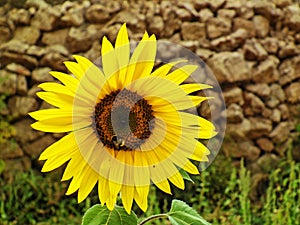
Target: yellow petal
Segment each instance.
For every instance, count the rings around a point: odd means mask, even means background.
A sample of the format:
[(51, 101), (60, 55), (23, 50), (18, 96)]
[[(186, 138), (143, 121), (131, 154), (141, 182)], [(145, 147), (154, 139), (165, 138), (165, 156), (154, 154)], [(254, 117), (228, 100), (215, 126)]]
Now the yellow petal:
[(73, 126), (72, 124), (64, 125), (59, 125), (51, 124), (40, 122), (39, 121), (32, 124), (31, 123), (31, 127), (37, 130), (45, 132), (55, 132), (59, 133), (68, 132), (73, 130)]
[(146, 186), (142, 187), (135, 187), (134, 197), (135, 201), (140, 208), (145, 212), (147, 210), (148, 204), (148, 200), (149, 186)]
[(68, 87), (61, 84), (56, 83), (52, 82), (44, 82), (46, 83), (39, 84), (38, 87), (39, 87), (45, 91), (68, 95), (72, 97), (74, 97), (75, 90), (72, 89)]
[(102, 59), (102, 64), (105, 76), (109, 77), (118, 72), (119, 68), (117, 57), (114, 49), (110, 41), (104, 36), (102, 42), (102, 47), (101, 51)]
[(82, 76), (83, 78), (85, 74), (83, 69), (82, 68), (78, 63), (74, 62), (67, 61), (65, 62), (64, 63), (67, 68), (78, 80), (82, 79)]
[(100, 175), (98, 182), (98, 193), (99, 199), (102, 205), (104, 205), (107, 201), (109, 197), (110, 193), (109, 191), (109, 187), (107, 178), (105, 178), (101, 176)]
[(197, 91), (206, 89), (211, 88), (212, 88), (212, 86), (204, 84), (200, 84), (194, 83), (192, 84), (184, 84), (180, 85), (180, 89), (181, 88), (186, 92), (184, 93), (189, 94)]
[(37, 95), (40, 98), (52, 105), (57, 107), (67, 109), (71, 109), (72, 107), (73, 102), (74, 98), (68, 95), (63, 94), (59, 94), (50, 92), (38, 92)]
[(82, 174), (83, 178), (81, 184), (78, 191), (78, 203), (82, 202), (88, 195), (91, 192), (98, 180), (99, 176), (92, 168), (88, 167), (83, 175)]
[(192, 174), (199, 174), (199, 171), (197, 167), (189, 161), (187, 161), (187, 163), (181, 168), (183, 169), (189, 173)]
[(76, 90), (79, 84), (79, 81), (75, 78), (68, 74), (63, 73), (54, 71), (51, 71), (50, 74), (54, 77), (60, 81), (71, 90)]
[(188, 61), (186, 60), (181, 60), (177, 61), (165, 64), (156, 69), (155, 71), (151, 73), (152, 76), (156, 76), (165, 77), (169, 72), (172, 68), (173, 67), (178, 64), (184, 62)]
[(134, 188), (133, 186), (123, 185), (121, 191), (122, 202), (125, 209), (128, 214), (130, 214), (133, 201), (134, 195)]
[(186, 65), (177, 69), (165, 77), (168, 79), (176, 83), (176, 84), (180, 84), (188, 78), (198, 67), (199, 66), (193, 65)]
[(181, 189), (184, 190), (185, 187), (184, 182), (184, 181), (181, 174), (178, 172), (176, 173), (172, 176), (168, 178), (170, 181), (171, 182), (176, 186)]

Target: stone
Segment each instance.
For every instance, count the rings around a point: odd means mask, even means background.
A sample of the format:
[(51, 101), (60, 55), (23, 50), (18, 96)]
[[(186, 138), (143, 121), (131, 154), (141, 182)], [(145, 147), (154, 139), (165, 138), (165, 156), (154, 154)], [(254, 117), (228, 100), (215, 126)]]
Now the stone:
[(225, 4), (224, 8), (234, 9), (236, 10), (240, 9), (243, 5), (241, 0), (227, 0)]
[(242, 54), (238, 52), (222, 52), (212, 56), (207, 62), (219, 82), (234, 82), (245, 81), (250, 79), (250, 76), (249, 69), (246, 63)]
[(22, 96), (12, 96), (14, 97), (10, 97), (8, 101), (8, 109), (9, 109), (12, 116), (12, 117), (17, 118), (22, 117), (26, 115), (30, 112), (37, 110), (39, 105), (36, 99), (32, 97)]
[(25, 143), (31, 142), (39, 138), (44, 134), (43, 132), (34, 130), (31, 126), (31, 125), (34, 121), (31, 119), (27, 118), (23, 118), (23, 119), (15, 123), (14, 126), (16, 130), (16, 135), (15, 137), (18, 142), (22, 144), (27, 144)]
[(45, 48), (48, 53), (53, 52), (59, 53), (60, 54), (64, 56), (69, 56), (69, 52), (67, 48), (64, 46), (59, 44), (56, 44), (48, 46)]
[(11, 31), (10, 31), (9, 27), (4, 26), (0, 26), (0, 44), (4, 43), (11, 39), (12, 35)]
[(26, 77), (24, 76), (18, 75), (17, 78), (17, 87), (16, 92), (17, 94), (25, 96), (26, 95), (28, 90)]
[[(145, 16), (141, 14), (137, 11), (133, 11), (127, 10), (129, 11), (122, 11), (117, 14), (115, 18), (117, 22), (121, 24), (126, 23), (128, 28), (132, 31), (134, 32), (138, 32), (142, 33), (146, 30), (145, 17)], [(179, 20), (179, 19), (175, 13), (175, 12), (171, 11), (173, 12), (169, 16), (169, 20), (170, 19), (174, 18), (175, 20)], [(166, 24), (172, 21), (165, 21)], [(171, 26), (168, 28), (171, 29)]]
[(105, 1), (105, 6), (106, 6), (105, 10), (111, 14), (114, 14), (120, 11), (121, 11), (122, 7), (123, 7), (121, 2), (115, 1), (107, 1), (106, 3)]
[(294, 5), (291, 5), (286, 8), (286, 15), (289, 15), (286, 18), (285, 24), (289, 27), (289, 29), (296, 31), (294, 32), (299, 32), (300, 30), (300, 14), (299, 5), (298, 7), (295, 3)]
[(0, 70), (0, 94), (11, 95), (12, 95), (16, 94), (17, 86), (17, 75), (13, 73), (4, 70)]
[(258, 83), (256, 84), (249, 84), (245, 86), (245, 89), (248, 91), (252, 92), (260, 97), (264, 98), (269, 96), (271, 92), (271, 90), (269, 86), (265, 83)]
[(227, 36), (223, 36), (215, 39), (211, 41), (211, 45), (214, 50), (219, 51), (230, 51), (234, 50), (243, 45), (248, 36), (247, 31), (244, 29), (239, 29)]
[(6, 66), (6, 70), (11, 72), (14, 73), (26, 76), (30, 76), (31, 74), (29, 70), (25, 67), (19, 64), (13, 63), (11, 63)]
[(267, 36), (269, 32), (270, 29), (269, 20), (262, 16), (258, 15), (253, 17), (253, 22), (255, 29), (256, 33), (256, 37), (261, 38), (263, 38)]
[(30, 15), (28, 11), (22, 8), (20, 9), (12, 8), (8, 13), (8, 18), (14, 22), (15, 24), (20, 25), (28, 25), (30, 22)]
[(234, 104), (230, 104), (228, 108), (227, 106), (226, 112), (226, 116), (227, 122), (232, 123), (241, 123), (244, 117), (242, 108), (238, 104), (232, 103)]
[(28, 43), (28, 44), (32, 45), (36, 44), (36, 43), (40, 36), (40, 32), (39, 29), (36, 28), (31, 26), (27, 26), (25, 27), (20, 27), (16, 28), (14, 35), (14, 38), (20, 40), (22, 42)]
[(181, 21), (190, 21), (192, 17), (192, 15), (188, 10), (181, 8), (176, 8), (175, 11), (176, 14)]
[(234, 140), (233, 141), (235, 142), (240, 141), (238, 142), (247, 141), (249, 140), (248, 136), (249, 130), (250, 132), (251, 126), (250, 122), (248, 119), (244, 118), (241, 123), (235, 123), (237, 124), (230, 123), (226, 125), (226, 134), (231, 136)]
[(252, 3), (250, 1), (246, 1), (245, 4), (243, 4), (238, 10), (237, 8), (238, 14), (238, 16), (243, 18), (249, 20), (255, 15), (252, 5)]
[(276, 54), (278, 50), (279, 43), (277, 38), (273, 37), (265, 37), (265, 38), (260, 40), (261, 43), (263, 47), (268, 53), (272, 54)]
[(194, 4), (194, 8), (197, 10), (204, 9), (202, 8), (207, 8), (208, 6), (208, 1), (206, 0), (196, 0), (191, 2)]
[(208, 20), (206, 25), (207, 31), (207, 36), (211, 39), (213, 39), (221, 36), (230, 34), (231, 30), (231, 20), (218, 17), (213, 17)]
[(279, 105), (280, 103), (279, 99), (272, 95), (270, 95), (266, 100), (266, 104), (268, 107), (273, 109)]
[(69, 31), (69, 29), (61, 29), (51, 32), (44, 32), (42, 37), (41, 42), (46, 45), (53, 45), (58, 44), (65, 45), (67, 36)]
[(269, 134), (272, 130), (272, 121), (268, 119), (260, 117), (251, 117), (249, 118), (250, 124), (250, 130), (248, 133), (248, 138), (254, 139), (263, 136), (268, 136)]
[(84, 20), (83, 11), (82, 7), (71, 7), (69, 10), (65, 11), (63, 16), (60, 19), (61, 26), (79, 26), (83, 24)]
[(254, 70), (253, 76), (252, 78), (254, 82), (259, 83), (271, 83), (275, 82), (279, 80), (279, 73), (277, 69), (277, 65), (279, 64), (279, 60), (275, 57), (273, 56), (269, 56), (268, 58), (261, 62), (260, 63)]
[(15, 53), (5, 52), (2, 54), (0, 54), (0, 61), (2, 66), (5, 66), (10, 63), (16, 63), (24, 66), (29, 69), (32, 69), (38, 66), (38, 62), (36, 58), (23, 54)]
[(300, 47), (299, 49), (294, 43), (290, 42), (288, 43), (279, 50), (278, 55), (281, 58), (285, 58), (294, 56), (299, 55), (300, 51)]
[(5, 162), (8, 159), (13, 159), (18, 158), (23, 156), (23, 152), (18, 143), (13, 142), (13, 143), (7, 141), (7, 142), (2, 143), (0, 142), (1, 155), (0, 156), (1, 159), (5, 159)]
[(225, 155), (235, 158), (244, 158), (248, 161), (252, 161), (250, 162), (256, 161), (260, 154), (260, 149), (255, 146), (254, 145), (252, 141), (248, 140), (240, 140), (236, 141), (233, 136), (232, 138), (233, 139), (228, 142), (230, 143), (227, 143), (226, 138), (223, 144), (224, 145), (224, 149)]
[(270, 117), (271, 120), (276, 123), (279, 123), (281, 119), (281, 113), (279, 109), (274, 109), (272, 112), (271, 116)]
[(57, 52), (48, 52), (40, 61), (40, 65), (45, 67), (49, 67), (53, 69), (53, 70), (62, 71), (62, 72), (67, 70), (66, 69), (63, 63), (64, 62), (70, 59)]
[(158, 34), (159, 36), (159, 34), (164, 28), (164, 22), (162, 18), (163, 17), (157, 16), (153, 16), (155, 17), (151, 18), (152, 22), (150, 23), (148, 28), (150, 33)]
[(208, 1), (208, 6), (213, 10), (211, 11), (215, 11), (217, 10), (224, 5), (226, 1), (224, 0), (216, 0), (212, 1)]
[(283, 120), (287, 120), (289, 117), (289, 109), (287, 105), (288, 104), (280, 104), (278, 107), (279, 111), (280, 109), (281, 119)]
[(282, 8), (286, 8), (284, 7), (288, 6), (292, 4), (292, 0), (273, 0), (274, 3), (277, 7)]
[(218, 13), (218, 17), (228, 19), (233, 19), (235, 17), (236, 13), (236, 11), (231, 9), (219, 9), (217, 15)]
[(256, 0), (251, 3), (253, 3), (253, 7), (256, 14), (260, 14), (265, 17), (269, 20), (274, 20), (275, 18), (277, 19), (281, 14), (281, 10), (275, 7), (277, 6), (272, 2), (266, 1)]
[(180, 41), (180, 45), (184, 46), (183, 47), (188, 49), (192, 51), (193, 52), (195, 52), (198, 46), (199, 46), (199, 42), (197, 41), (189, 40), (185, 40), (187, 41)]
[(297, 82), (290, 84), (285, 90), (286, 97), (288, 102), (291, 103), (296, 103), (300, 102), (300, 94), (299, 96), (300, 90), (300, 82)]
[(183, 38), (183, 40), (196, 40), (201, 41), (201, 40), (206, 38), (206, 34), (205, 25), (204, 23), (194, 22), (184, 22), (182, 25), (181, 30), (181, 34)]
[(271, 117), (272, 113), (272, 109), (265, 107), (262, 113), (262, 116), (265, 118), (269, 119)]
[(250, 60), (257, 60), (259, 61), (264, 60), (267, 58), (268, 54), (266, 50), (263, 47), (256, 39), (252, 38), (253, 39), (247, 39), (243, 47), (245, 58), (245, 59)]
[(25, 4), (25, 7), (29, 8), (33, 7), (39, 9), (43, 9), (50, 8), (50, 6), (43, 0), (27, 0)]
[(235, 103), (241, 105), (243, 105), (244, 104), (243, 93), (241, 88), (237, 87), (234, 87), (228, 90), (223, 91), (223, 96), (227, 106), (228, 105)]
[(34, 83), (38, 83), (49, 82), (54, 81), (54, 79), (49, 73), (51, 70), (51, 68), (47, 67), (41, 67), (43, 68), (38, 68), (33, 70), (32, 73), (32, 80)]
[(292, 58), (284, 60), (283, 60), (279, 66), (279, 73), (280, 75), (279, 84), (282, 86), (294, 81), (295, 80), (300, 78), (300, 56), (297, 56)]
[(198, 55), (201, 59), (205, 61), (207, 60), (214, 54), (213, 51), (210, 50), (205, 48), (197, 48), (196, 51), (196, 55)]
[(269, 135), (269, 136), (275, 144), (276, 143), (282, 143), (288, 139), (290, 131), (290, 127), (288, 122), (283, 122), (279, 124), (275, 127), (275, 128)]
[(180, 1), (182, 2), (178, 2), (178, 7), (184, 8), (184, 9), (188, 11), (191, 16), (196, 17), (198, 16), (198, 13), (196, 9), (195, 10), (195, 5), (192, 4), (192, 2), (188, 2)]
[(37, 159), (43, 150), (47, 148), (49, 146), (56, 141), (50, 134), (43, 136), (40, 138), (29, 144), (25, 145), (24, 146), (24, 151), (25, 151), (27, 155), (29, 155), (31, 159)]
[(99, 42), (99, 40), (98, 42), (97, 40), (93, 42), (92, 47), (84, 54), (84, 58), (85, 57), (92, 61), (93, 62), (94, 62), (98, 59), (99, 60), (101, 50), (101, 46)]
[(47, 53), (47, 50), (45, 48), (33, 45), (29, 47), (26, 52), (28, 55), (38, 57), (40, 58)]
[(51, 31), (55, 29), (58, 23), (59, 19), (61, 15), (60, 11), (55, 9), (54, 7), (49, 7), (45, 8), (40, 8), (36, 13), (32, 19), (31, 22), (31, 26), (35, 27), (43, 31)]
[(83, 26), (78, 28), (72, 27), (71, 28), (66, 39), (66, 45), (68, 49), (71, 53), (83, 52), (88, 50), (91, 46), (94, 40), (91, 37), (91, 36), (86, 27)]
[[(1, 51), (6, 51), (12, 53), (19, 53), (24, 54), (27, 50), (29, 47), (29, 45), (25, 43), (23, 43), (19, 40), (17, 39), (13, 39), (8, 42), (5, 42), (7, 43), (1, 45), (0, 48)], [(2, 53), (4, 54), (7, 52)]]
[(235, 31), (239, 29), (245, 29), (247, 31), (248, 37), (255, 37), (256, 33), (255, 27), (253, 23), (253, 22), (241, 17), (237, 17), (233, 19), (233, 31)]
[(199, 14), (200, 22), (204, 23), (208, 21), (209, 19), (214, 17), (214, 15), (211, 11), (210, 9), (206, 8), (202, 9), (199, 11)]
[(270, 87), (271, 91), (271, 95), (278, 99), (281, 103), (284, 102), (285, 102), (286, 98), (285, 94), (282, 88), (279, 84), (274, 83), (273, 85), (272, 83)]
[(88, 22), (93, 23), (103, 23), (109, 20), (110, 19), (110, 15), (109, 13), (103, 5), (99, 4), (94, 4), (90, 7), (89, 7), (85, 13), (85, 18), (86, 18)]
[(256, 142), (259, 148), (266, 152), (270, 152), (274, 150), (274, 144), (267, 138), (260, 138), (256, 140)]
[(265, 107), (265, 106), (262, 100), (258, 97), (252, 93), (245, 92), (244, 95), (245, 104), (244, 105), (244, 112), (246, 116), (252, 116), (261, 114)]

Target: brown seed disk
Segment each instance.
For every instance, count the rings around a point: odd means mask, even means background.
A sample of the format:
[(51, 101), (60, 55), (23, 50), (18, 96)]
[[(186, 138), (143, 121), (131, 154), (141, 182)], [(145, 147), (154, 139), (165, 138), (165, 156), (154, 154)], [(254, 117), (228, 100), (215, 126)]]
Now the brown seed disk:
[(126, 89), (115, 91), (105, 96), (96, 104), (94, 113), (95, 121), (94, 127), (97, 132), (102, 143), (108, 147), (117, 150), (134, 150), (139, 149), (140, 145), (142, 144), (149, 138), (154, 127), (154, 117), (151, 105), (148, 104), (148, 102), (135, 92), (130, 91)]

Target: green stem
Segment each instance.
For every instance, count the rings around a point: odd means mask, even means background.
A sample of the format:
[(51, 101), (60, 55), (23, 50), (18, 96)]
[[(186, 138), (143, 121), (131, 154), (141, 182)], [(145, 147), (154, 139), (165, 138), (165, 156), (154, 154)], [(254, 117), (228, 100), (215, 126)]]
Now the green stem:
[(156, 214), (158, 215), (154, 215), (147, 218), (140, 223), (139, 224), (139, 225), (143, 225), (148, 222), (155, 219), (163, 218), (167, 218), (169, 216), (166, 214)]

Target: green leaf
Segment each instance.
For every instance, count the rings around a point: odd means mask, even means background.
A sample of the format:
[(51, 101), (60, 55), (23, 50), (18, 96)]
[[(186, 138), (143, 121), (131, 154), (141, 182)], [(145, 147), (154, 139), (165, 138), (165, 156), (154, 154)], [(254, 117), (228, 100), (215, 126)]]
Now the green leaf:
[(212, 225), (209, 223), (203, 218), (193, 209), (184, 202), (179, 200), (173, 200), (172, 202), (171, 209), (169, 213), (167, 213), (169, 219), (172, 225)]
[(124, 208), (119, 206), (115, 206), (114, 210), (110, 211), (106, 206), (102, 206), (98, 204), (91, 207), (91, 208), (87, 210), (83, 217), (82, 224), (80, 225), (136, 225), (137, 223), (137, 217), (133, 211), (132, 211), (130, 215), (126, 212)]
[(189, 181), (193, 183), (194, 183), (194, 182), (189, 175), (184, 169), (180, 168), (179, 171), (183, 178), (184, 179)]
[(0, 160), (0, 176), (2, 174), (5, 168), (5, 161), (1, 159)]

